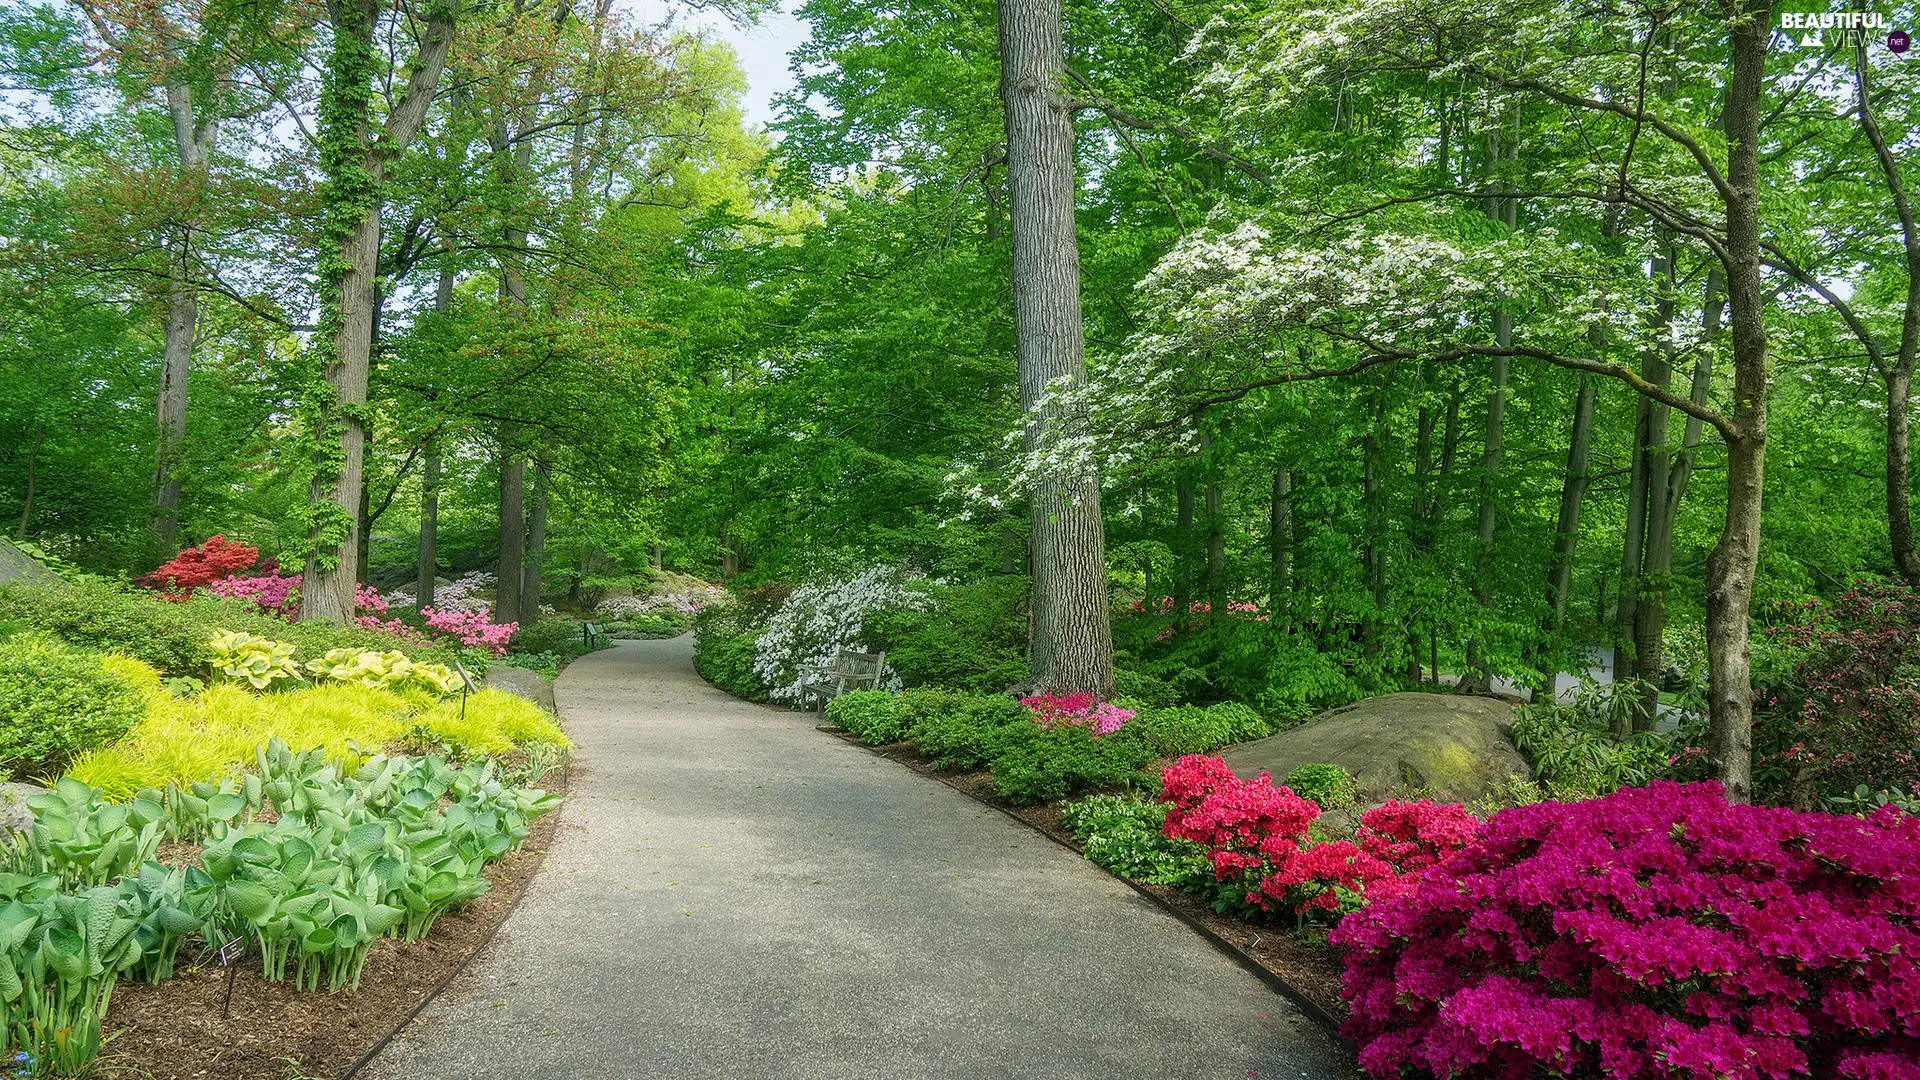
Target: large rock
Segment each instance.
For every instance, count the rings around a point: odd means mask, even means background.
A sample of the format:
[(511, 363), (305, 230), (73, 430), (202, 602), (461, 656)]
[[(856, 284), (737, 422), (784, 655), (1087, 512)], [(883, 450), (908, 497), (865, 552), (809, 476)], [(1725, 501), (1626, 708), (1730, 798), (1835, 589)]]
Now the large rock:
[(48, 789), (28, 783), (0, 783), (0, 841), (15, 831), (28, 831), (35, 819), (26, 801), (34, 795), (45, 793)]
[(530, 669), (500, 664), (490, 664), (482, 681), (487, 686), (504, 690), (532, 701), (551, 712), (555, 710), (553, 681)]
[(29, 584), (50, 583), (59, 580), (57, 575), (37, 560), (4, 538), (0, 538), (0, 584), (18, 580)]
[(1380, 696), (1327, 712), (1299, 727), (1228, 749), (1222, 756), (1238, 775), (1248, 779), (1265, 769), (1279, 782), (1301, 764), (1323, 762), (1341, 765), (1355, 778), (1358, 796), (1364, 805), (1411, 792), (1443, 802), (1472, 802), (1512, 782), (1530, 778), (1528, 764), (1510, 741), (1515, 712), (1512, 704), (1486, 697), (1406, 692)]

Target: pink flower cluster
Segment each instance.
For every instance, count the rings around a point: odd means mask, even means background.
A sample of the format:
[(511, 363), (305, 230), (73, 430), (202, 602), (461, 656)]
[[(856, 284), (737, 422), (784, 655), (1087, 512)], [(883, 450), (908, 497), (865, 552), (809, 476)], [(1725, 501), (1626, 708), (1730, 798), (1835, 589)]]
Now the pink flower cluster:
[(297, 614), (300, 600), (299, 591), (301, 575), (281, 576), (275, 572), (251, 577), (231, 577), (216, 581), (206, 586), (206, 591), (216, 596), (243, 601), (261, 613), (291, 619)]
[(454, 637), (466, 646), (485, 647), (496, 657), (506, 655), (509, 640), (518, 629), (518, 623), (491, 623), (492, 609), (485, 606), (473, 611), (438, 609), (426, 607), (420, 611), (431, 631)]
[(1188, 754), (1163, 771), (1163, 800), (1171, 804), (1162, 830), (1166, 836), (1193, 841), (1207, 847), (1217, 882), (1244, 885), (1246, 903), (1268, 912), (1276, 902), (1295, 912), (1336, 911), (1362, 900), (1397, 896), (1411, 889), (1425, 870), (1449, 857), (1472, 839), (1480, 823), (1461, 806), (1390, 802), (1365, 813), (1357, 841), (1312, 842), (1308, 831), (1322, 809), (1283, 785), (1276, 786), (1265, 771), (1251, 781), (1241, 781), (1221, 758)]
[(1021, 704), (1029, 708), (1035, 722), (1044, 727), (1076, 726), (1088, 728), (1094, 736), (1104, 736), (1118, 730), (1136, 715), (1135, 710), (1126, 709), (1102, 700), (1090, 693), (1078, 693), (1064, 696), (1048, 693), (1021, 699)]
[(1920, 1080), (1920, 820), (1887, 807), (1868, 819), (1727, 804), (1719, 785), (1661, 782), (1581, 803), (1544, 803), (1502, 811), (1483, 826), (1478, 840), (1419, 879), (1407, 894), (1348, 916), (1332, 935), (1347, 950), (1344, 992), (1354, 1014), (1346, 1027), (1368, 1072), (1382, 1078), (1412, 1074), (1479, 1078), (1602, 1075), (1630, 1080), (1759, 1080), (1799, 1075), (1867, 1080)]

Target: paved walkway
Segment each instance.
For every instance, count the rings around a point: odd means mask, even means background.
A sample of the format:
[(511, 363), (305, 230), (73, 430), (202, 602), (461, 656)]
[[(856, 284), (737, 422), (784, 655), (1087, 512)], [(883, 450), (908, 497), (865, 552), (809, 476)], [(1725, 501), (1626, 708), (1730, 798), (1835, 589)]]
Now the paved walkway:
[(742, 703), (705, 684), (692, 671), (689, 639), (626, 642), (579, 660), (558, 680), (558, 702), (578, 750), (561, 828), (545, 865), (489, 950), (361, 1075), (373, 1080), (672, 1080), (710, 1078), (1052, 1080), (1346, 1078), (1341, 1051), (1316, 1025), (1193, 932), (1080, 858), (954, 790), (815, 730), (809, 717)]

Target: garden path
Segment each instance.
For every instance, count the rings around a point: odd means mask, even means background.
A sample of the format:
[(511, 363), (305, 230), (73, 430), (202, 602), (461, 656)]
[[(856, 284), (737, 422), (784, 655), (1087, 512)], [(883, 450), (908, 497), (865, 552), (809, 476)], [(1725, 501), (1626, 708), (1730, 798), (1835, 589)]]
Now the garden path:
[(961, 793), (815, 730), (809, 716), (743, 703), (706, 684), (692, 671), (690, 639), (626, 642), (576, 661), (557, 682), (559, 706), (578, 748), (561, 826), (543, 868), (488, 950), (360, 1075), (368, 1080), (679, 1080), (683, 1078), (967, 1078), (977, 1080), (1344, 1078), (1353, 1074), (1343, 1050), (1309, 1019), (1182, 924), (1083, 860)]

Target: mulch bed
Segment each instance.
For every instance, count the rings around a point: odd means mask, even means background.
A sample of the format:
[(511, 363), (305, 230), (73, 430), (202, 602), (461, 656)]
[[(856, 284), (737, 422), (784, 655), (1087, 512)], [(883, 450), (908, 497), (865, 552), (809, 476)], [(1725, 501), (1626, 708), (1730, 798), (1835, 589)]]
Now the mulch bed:
[[(366, 1053), (410, 1020), (416, 1010), (484, 946), (536, 874), (560, 822), (557, 811), (537, 820), (522, 847), (487, 869), (491, 891), (464, 908), (437, 918), (427, 939), (410, 944), (384, 938), (372, 948), (357, 992), (302, 992), (262, 979), (257, 954), (250, 952), (233, 965), (230, 1015), (222, 1016), (229, 980), (212, 956), (181, 956), (175, 977), (157, 985), (123, 982), (116, 987), (105, 1030), (115, 1033), (103, 1057), (103, 1071), (163, 1080), (287, 1080), (343, 1077)], [(551, 792), (565, 793), (568, 769), (547, 776), (540, 786)]]
[[(1266, 972), (1282, 992), (1303, 1002), (1310, 1016), (1330, 1027), (1347, 1018), (1348, 1008), (1339, 995), (1342, 963), (1338, 952), (1325, 941), (1324, 931), (1301, 934), (1286, 926), (1252, 923), (1216, 913), (1209, 904), (1192, 895), (1168, 887), (1128, 881), (1130, 885), (1203, 930), (1219, 946), (1233, 952), (1245, 962)], [(1076, 851), (1082, 850), (1063, 824), (1062, 813), (1057, 804), (1012, 805), (994, 794), (989, 771), (942, 772), (906, 742), (866, 749), (944, 783), (1005, 812), (1052, 839)], [(855, 735), (824, 726), (819, 729), (856, 745), (862, 745)]]

